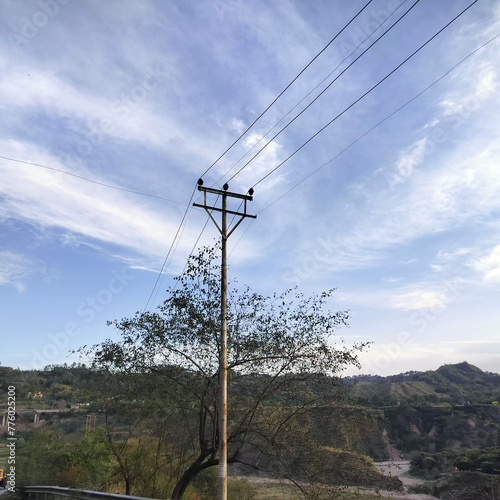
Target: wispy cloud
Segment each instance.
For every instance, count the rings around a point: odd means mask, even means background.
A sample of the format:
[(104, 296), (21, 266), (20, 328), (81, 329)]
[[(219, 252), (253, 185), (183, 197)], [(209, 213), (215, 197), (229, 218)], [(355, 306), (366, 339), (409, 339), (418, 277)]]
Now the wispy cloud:
[(401, 295), (393, 299), (393, 304), (396, 309), (409, 310), (414, 310), (430, 308), (441, 309), (445, 309), (445, 293), (438, 291), (428, 291), (420, 290), (404, 294)]
[(404, 152), (400, 153), (399, 158), (396, 164), (396, 170), (397, 172), (393, 178), (391, 185), (392, 187), (396, 184), (403, 181), (407, 177), (411, 176), (415, 168), (420, 164), (421, 164), (424, 158), (427, 139), (424, 138), (417, 141), (405, 150)]
[(498, 245), (486, 256), (476, 261), (473, 266), (477, 271), (483, 274), (485, 281), (490, 282), (500, 283), (500, 245)]
[[(143, 257), (159, 259), (165, 254), (167, 247), (166, 240), (174, 234), (180, 221), (181, 215), (179, 208), (168, 206), (161, 215), (145, 201), (136, 196), (118, 192), (58, 173), (21, 164), (12, 164), (2, 160), (0, 164), (0, 171), (5, 180), (0, 187), (5, 199), (2, 209), (2, 217), (24, 221), (38, 225), (42, 228), (53, 227), (90, 239), (89, 243), (97, 242), (116, 245)], [(65, 169), (55, 157), (31, 144), (10, 141), (0, 146), (9, 147), (16, 157), (23, 154), (36, 159), (41, 163)], [(187, 249), (193, 240), (188, 230), (181, 245)]]
[(9, 251), (0, 251), (0, 286), (5, 285), (12, 285), (20, 292), (24, 291), (26, 287), (25, 281), (27, 277), (35, 271), (34, 264), (31, 260), (23, 255), (14, 253)]
[(338, 301), (352, 305), (360, 305), (371, 308), (410, 311), (422, 309), (432, 309), (439, 310), (446, 309), (456, 296), (459, 291), (464, 287), (461, 279), (456, 278), (452, 280), (440, 280), (424, 282), (410, 283), (390, 290), (384, 289), (376, 289), (366, 292), (357, 292), (347, 293), (342, 291), (338, 292)]

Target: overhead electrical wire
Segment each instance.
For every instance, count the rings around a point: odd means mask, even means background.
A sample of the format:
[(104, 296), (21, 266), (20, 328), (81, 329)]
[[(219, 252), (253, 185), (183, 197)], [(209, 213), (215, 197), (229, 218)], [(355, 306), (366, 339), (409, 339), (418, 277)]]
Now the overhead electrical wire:
[[(298, 114), (271, 139), (242, 167), (226, 182), (229, 182), (245, 168), (279, 135), (304, 112), (344, 73), (362, 56), (382, 38), (412, 10), (420, 0), (416, 0), (412, 6), (392, 25), (376, 40), (366, 49), (349, 65)], [(365, 38), (356, 46), (352, 52), (348, 55), (319, 83), (291, 109), (258, 141), (224, 174), (214, 184), (219, 182), (246, 156), (287, 116), (298, 106), (328, 78), (340, 67), (343, 62), (347, 59), (367, 40), (387, 22), (393, 14), (399, 10), (408, 0), (406, 0), (401, 4)], [(285, 89), (280, 95), (282, 95), (290, 86), (307, 68), (335, 39), (369, 4), (366, 4), (363, 8), (325, 47), (297, 76)], [(265, 112), (240, 136), (240, 140), (245, 134), (257, 121)], [(266, 111), (277, 101), (279, 95), (266, 110)]]
[(290, 87), (309, 67), (340, 35), (370, 4), (374, 0), (369, 0), (355, 16), (331, 39), (327, 44), (297, 75), (280, 93), (271, 103), (246, 129), (217, 159), (210, 165), (200, 177), (202, 178), (236, 145), (261, 118), (278, 100)]
[[(207, 218), (203, 227), (201, 231), (194, 244), (182, 271), (180, 274), (182, 276), (184, 273), (186, 269), (189, 262), (189, 258), (193, 255), (196, 248), (207, 226), (209, 221), (210, 221), (210, 217), (208, 215)], [(179, 281), (176, 281), (175, 285), (173, 289), (175, 291), (177, 288)]]
[(248, 149), (246, 153), (237, 160), (230, 169), (225, 172), (214, 184), (218, 184), (253, 150), (289, 115), (331, 76), (335, 73), (340, 66), (350, 57), (376, 32), (389, 21), (392, 16), (406, 4), (410, 0), (404, 0), (394, 11), (390, 12), (389, 16), (366, 36), (354, 49), (339, 62), (335, 68), (316, 85), (299, 101), (285, 114), (254, 144)]
[[(410, 8), (396, 21), (379, 37), (371, 44), (342, 71), (301, 111), (286, 125), (279, 130), (257, 153), (234, 174), (232, 176), (227, 182), (229, 182), (238, 175), (265, 149), (284, 131), (293, 123), (323, 95), (331, 86), (367, 52), (386, 35), (420, 2), (420, 0), (416, 0)], [(253, 187), (255, 187), (255, 183)]]
[[(498, 33), (466, 56), (453, 66), (437, 79), (413, 97), (377, 123), (352, 142), (329, 160), (303, 178), (292, 187), (256, 214), (259, 215), (273, 206), (304, 182), (326, 166), (331, 163), (375, 129), (414, 101), (442, 80), (471, 57), (490, 43), (500, 37), (500, 33)], [(246, 233), (254, 221), (252, 218), (230, 253), (234, 250)]]
[[(179, 234), (182, 234), (185, 228), (187, 221), (188, 214), (192, 208), (191, 203), (194, 197), (197, 187), (195, 187), (192, 193), (183, 215), (182, 219), (170, 246), (161, 268), (158, 274), (153, 288), (142, 312), (144, 313), (147, 309), (151, 301), (155, 299), (158, 292), (159, 286), (162, 277), (164, 273), (164, 269), (169, 267), (167, 265), (170, 256), (170, 262), (173, 258), (173, 256), (180, 240)], [(204, 231), (207, 225), (209, 219), (207, 216), (207, 220), (197, 239), (194, 246), (196, 246)], [(189, 255), (193, 255), (194, 249), (193, 249)], [(217, 203), (218, 197), (215, 203)], [(184, 268), (186, 268), (187, 262)]]
[(335, 160), (371, 132), (407, 106), (438, 83), (459, 66), (491, 42), (500, 37), (500, 32), (470, 53), (442, 75), (436, 80), (421, 91), (390, 114), (381, 120), (344, 148), (332, 158), (310, 173), (278, 198), (257, 213), (257, 216), (271, 207), (312, 176)]
[[(371, 4), (373, 0), (369, 0), (356, 14), (327, 44), (297, 75), (273, 101), (252, 123), (205, 171), (200, 177), (201, 178), (223, 158), (232, 148), (235, 144), (239, 142), (258, 121), (277, 101), (290, 87), (333, 42), (337, 39), (340, 34), (344, 32), (353, 21)], [(143, 313), (147, 308), (151, 300), (160, 281), (168, 260), (186, 217), (187, 213), (191, 208), (191, 202), (194, 196), (197, 187), (195, 187), (191, 196), (178, 229), (171, 244), (166, 257), (159, 273), (152, 291), (144, 308)]]
[(189, 201), (184, 212), (182, 219), (176, 232), (163, 263), (161, 268), (157, 276), (155, 283), (142, 312), (143, 313), (147, 310), (150, 302), (157, 288), (170, 255), (174, 246), (176, 240), (179, 234), (187, 215), (189, 210), (191, 207), (191, 203), (193, 199), (196, 190), (196, 186), (192, 193)]
[[(466, 56), (453, 66), (436, 80), (422, 90), (391, 113), (374, 125), (334, 156), (310, 173), (305, 177), (295, 184), (287, 191), (257, 213), (259, 215), (270, 208), (277, 203), (312, 176), (331, 163), (375, 129), (391, 118), (400, 111), (417, 99), (423, 94), (433, 87), (447, 76), (454, 70), (490, 43), (500, 37), (500, 33), (497, 34), (481, 45)], [(231, 251), (231, 254), (239, 244), (255, 220), (251, 219), (245, 230), (241, 235)]]
[[(374, 86), (328, 123), (317, 132), (288, 157), (252, 186), (255, 187), (268, 177), (290, 159), (299, 151), (330, 125), (358, 102), (380, 85), (384, 81), (388, 78), (437, 36), (456, 20), (475, 4), (479, 0), (475, 0), (415, 51)], [(237, 175), (271, 142), (287, 127), (296, 119), (328, 89), (344, 72), (376, 43), (384, 36), (402, 19), (411, 11), (420, 0), (416, 0), (412, 6), (383, 34), (364, 51), (347, 67), (303, 110), (276, 135), (248, 162), (234, 175), (229, 180), (233, 179)], [(188, 211), (196, 189), (195, 187), (183, 217), (157, 279), (144, 310), (146, 310), (162, 275), (165, 266), (181, 227)], [(312, 62), (302, 71), (273, 102), (252, 124), (202, 175), (202, 177), (243, 137), (258, 120), (277, 100)], [(346, 28), (344, 27), (328, 45)], [(368, 6), (370, 2), (368, 2), (362, 10)], [(353, 21), (351, 20), (346, 27)]]
[(160, 196), (152, 194), (128, 189), (108, 184), (98, 181), (76, 174), (53, 167), (48, 166), (41, 164), (18, 159), (8, 157), (4, 156), (0, 156), (0, 159), (21, 163), (46, 169), (54, 171), (86, 181), (95, 184), (112, 189), (122, 191), (139, 195), (146, 196), (159, 199), (173, 203), (179, 205), (183, 205), (182, 203)]
[[(246, 164), (234, 175), (229, 180), (233, 179), (236, 175), (242, 171), (256, 156), (285, 129), (307, 109), (311, 105), (348, 69), (365, 53), (393, 28), (400, 21), (411, 11), (420, 0), (416, 0), (410, 8), (374, 42), (364, 51), (348, 66), (303, 110), (276, 135)], [(204, 176), (232, 147), (236, 144), (271, 107), (279, 98), (297, 79), (312, 63), (352, 22), (370, 3), (369, 1), (342, 29), (311, 61), (292, 81), (266, 109), (240, 136), (202, 175), (200, 178)], [(159, 276), (155, 285), (156, 288), (161, 276)], [(163, 266), (162, 268), (161, 274), (163, 271)], [(175, 238), (172, 244), (174, 244)], [(155, 292), (153, 291), (151, 295)]]
[[(113, 189), (139, 195), (155, 198), (183, 206), (183, 204), (173, 200), (153, 194), (132, 190), (111, 185), (60, 169), (37, 163), (13, 158), (0, 155), (0, 158), (9, 161), (30, 165), (54, 171), (80, 179), (94, 184)], [(166, 257), (159, 272), (154, 286), (146, 304), (143, 310), (145, 312), (157, 288), (166, 266), (174, 244), (178, 237), (189, 210), (191, 207), (191, 203), (194, 196), (195, 190), (193, 192), (188, 203), (180, 224), (177, 230)], [(201, 233), (197, 241), (198, 243)]]
[(435, 38), (454, 22), (476, 3), (480, 0), (476, 0), (467, 7), (430, 38), (390, 72), (376, 84), (373, 86), (360, 97), (353, 102), (340, 113), (333, 118), (291, 154), (288, 157), (275, 167), (252, 186), (254, 188), (282, 166), (297, 153), (341, 116), (374, 90), (399, 69), (409, 60), (427, 45)]

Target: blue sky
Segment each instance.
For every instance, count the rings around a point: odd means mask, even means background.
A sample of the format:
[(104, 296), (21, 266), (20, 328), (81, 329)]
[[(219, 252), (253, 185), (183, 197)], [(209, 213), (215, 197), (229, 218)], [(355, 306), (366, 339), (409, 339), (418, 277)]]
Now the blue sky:
[[(190, 209), (158, 287), (153, 287), (200, 175), (221, 155), (366, 2), (285, 0), (278, 2), (229, 0), (185, 1), (9, 0), (0, 3), (0, 176), (0, 292), (2, 340), (0, 363), (25, 369), (78, 360), (67, 351), (116, 335), (106, 322), (161, 303), (172, 280), (182, 270), (208, 218), (202, 210)], [(306, 294), (337, 288), (331, 308), (351, 311), (350, 327), (337, 333), (347, 343), (373, 341), (371, 348), (361, 356), (362, 373), (390, 374), (410, 370), (425, 370), (466, 360), (484, 370), (498, 372), (500, 364), (500, 143), (499, 60), (500, 4), (492, 0), (480, 0), (399, 69), (335, 121), (271, 175), (258, 182), (324, 126), (375, 85), (472, 2), (420, 0), (408, 14), (355, 63), (229, 183), (231, 191), (244, 193), (255, 185), (254, 199), (247, 208), (259, 218), (244, 221), (230, 238), (230, 276), (266, 295), (297, 285)], [(253, 127), (204, 177), (205, 186), (218, 188), (407, 10), (415, 1), (373, 0)], [(212, 245), (218, 233), (210, 220), (197, 245)]]

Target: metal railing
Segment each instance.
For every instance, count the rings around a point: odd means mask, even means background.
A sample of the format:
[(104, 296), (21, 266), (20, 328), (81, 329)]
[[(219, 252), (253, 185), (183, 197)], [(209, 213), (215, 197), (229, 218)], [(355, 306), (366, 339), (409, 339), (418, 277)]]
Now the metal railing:
[(45, 500), (58, 497), (64, 497), (79, 500), (134, 500), (154, 500), (149, 498), (109, 493), (105, 493), (96, 491), (82, 490), (61, 487), (53, 486), (24, 486), (19, 491), (20, 495), (23, 499), (38, 500)]

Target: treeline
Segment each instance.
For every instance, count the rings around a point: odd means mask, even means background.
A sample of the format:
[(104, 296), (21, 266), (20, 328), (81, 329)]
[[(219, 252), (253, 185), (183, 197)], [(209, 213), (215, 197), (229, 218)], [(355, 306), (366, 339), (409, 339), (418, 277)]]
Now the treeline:
[(352, 385), (352, 393), (357, 402), (365, 406), (384, 407), (402, 405), (411, 405), (416, 407), (431, 406), (465, 406), (498, 404), (500, 400), (500, 374), (485, 372), (466, 362), (453, 365), (445, 365), (434, 371), (419, 372), (413, 371), (386, 377), (368, 376), (351, 377), (345, 380)]
[[(168, 443), (149, 432), (141, 432), (141, 438), (135, 436), (139, 431), (134, 432), (134, 437), (122, 438), (113, 443), (107, 437), (105, 428), (100, 421), (97, 427), (88, 431), (84, 434), (78, 433), (68, 438), (57, 425), (49, 425), (24, 434), (18, 439), (17, 446), (18, 457), (17, 464), (18, 476), (23, 484), (32, 484), (54, 485), (79, 489), (89, 489), (121, 494), (125, 493), (125, 479), (131, 483), (130, 493), (150, 498), (168, 498), (178, 478), (177, 468), (171, 461), (175, 452), (175, 441)], [(186, 490), (186, 498), (194, 498), (210, 500), (218, 499), (218, 485), (217, 470), (212, 470), (199, 475)], [(234, 500), (250, 500), (255, 498), (255, 488), (249, 481), (242, 479), (228, 479), (228, 490)]]
[[(103, 373), (80, 363), (73, 363), (70, 365), (66, 364), (60, 365), (48, 365), (42, 370), (23, 370), (0, 366), (0, 387), (2, 394), (6, 393), (7, 387), (12, 386), (16, 387), (16, 400), (24, 403), (36, 403), (42, 406), (50, 406), (53, 402), (77, 404), (79, 402), (87, 402), (92, 399), (93, 389), (102, 382)], [(36, 394), (41, 394), (41, 397)]]
[(489, 447), (481, 449), (469, 449), (457, 451), (450, 450), (434, 453), (430, 453), (420, 452), (411, 460), (412, 474), (422, 476), (428, 479), (435, 479), (444, 473), (456, 471), (478, 471), (489, 474), (500, 475), (500, 447)]
[[(33, 424), (25, 425), (17, 435), (18, 475), (21, 484), (45, 484), (129, 494), (154, 498), (168, 498), (199, 453), (199, 399), (188, 391), (177, 390), (167, 383), (175, 376), (191, 388), (202, 381), (188, 371), (175, 367), (164, 367), (164, 373), (115, 373), (91, 370), (81, 365), (49, 368), (36, 374), (30, 372), (21, 382), (21, 393), (24, 397), (41, 387), (50, 395), (49, 401), (72, 394), (75, 400), (91, 382), (91, 397), (78, 409), (42, 415), (45, 420), (39, 428)], [(377, 435), (377, 424), (372, 411), (350, 405), (344, 389), (335, 378), (310, 374), (282, 377), (274, 380), (277, 390), (263, 398), (258, 396), (274, 381), (268, 376), (253, 374), (234, 378), (236, 382), (230, 385), (230, 428), (235, 440), (230, 442), (229, 455), (241, 446), (238, 462), (230, 465), (233, 474), (249, 474), (259, 470), (277, 477), (290, 477), (305, 482), (312, 488), (319, 484), (335, 487), (354, 485), (399, 490), (402, 484), (395, 478), (386, 478), (376, 469), (372, 460), (363, 456), (363, 437), (369, 442), (369, 434)], [(207, 469), (196, 474), (184, 492), (184, 498), (211, 498), (209, 492), (216, 491), (217, 468)], [(249, 481), (231, 479), (228, 487), (233, 499), (251, 499), (255, 489)], [(249, 411), (262, 414), (254, 431), (249, 427), (245, 416)], [(70, 386), (67, 394), (60, 394), (60, 385)], [(268, 435), (274, 440), (269, 444)]]
[[(1, 385), (17, 385), (19, 406), (51, 408), (56, 401), (61, 409), (81, 404), (81, 408), (50, 414), (41, 414), (46, 424), (34, 429), (32, 424), (21, 426), (17, 443), (19, 476), (24, 484), (48, 484), (154, 497), (168, 497), (191, 461), (196, 457), (199, 426), (199, 401), (195, 394), (167, 384), (173, 377), (194, 388), (198, 382), (193, 374), (179, 367), (166, 367), (164, 373), (115, 373), (75, 364), (62, 366), (49, 366), (40, 371), (22, 371), (1, 367)], [(384, 485), (385, 480), (363, 456), (367, 455), (379, 460), (389, 459), (384, 432), (393, 446), (402, 453), (418, 453), (412, 464), (414, 472), (430, 480), (456, 467), (460, 470), (481, 470), (496, 474), (498, 470), (498, 448), (494, 448), (499, 428), (498, 407), (492, 404), (481, 406), (415, 406), (410, 398), (390, 407), (382, 408), (361, 405), (350, 381), (343, 383), (335, 377), (309, 375), (300, 379), (276, 379), (276, 390), (262, 401), (258, 432), (273, 434), (272, 425), (282, 428), (282, 434), (275, 434), (274, 447), (264, 454), (258, 449), (267, 445), (255, 438), (243, 451), (239, 461), (256, 464), (269, 473), (289, 475), (310, 483), (334, 484), (340, 476), (345, 484), (356, 484), (356, 478), (367, 478), (371, 486), (398, 488), (398, 484)], [(244, 411), (248, 411), (271, 380), (269, 376), (254, 374), (239, 376), (232, 374), (230, 388), (230, 421), (239, 422)], [(197, 474), (184, 493), (206, 498), (217, 477), (208, 469)], [(252, 483), (231, 481), (233, 491), (252, 497)], [(232, 466), (240, 474), (253, 473), (241, 464)], [(460, 452), (450, 451), (465, 447), (476, 449)], [(44, 397), (33, 399), (36, 392), (42, 392)], [(317, 401), (305, 408), (304, 401)]]

